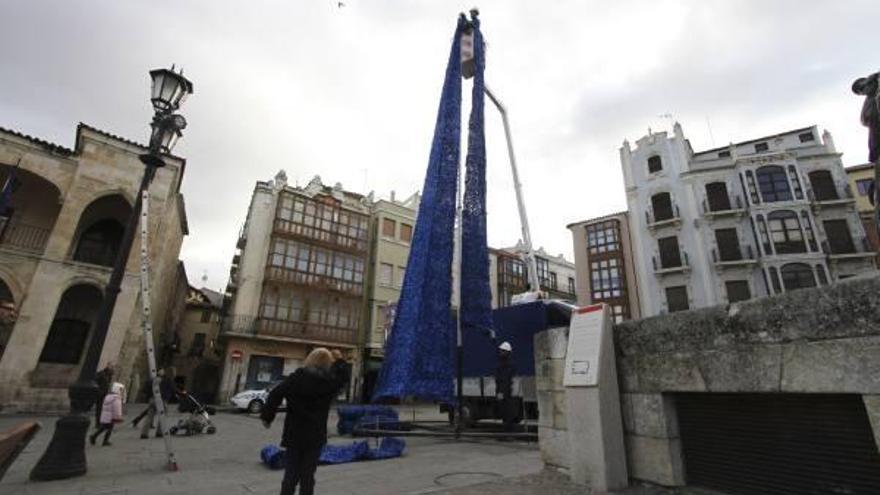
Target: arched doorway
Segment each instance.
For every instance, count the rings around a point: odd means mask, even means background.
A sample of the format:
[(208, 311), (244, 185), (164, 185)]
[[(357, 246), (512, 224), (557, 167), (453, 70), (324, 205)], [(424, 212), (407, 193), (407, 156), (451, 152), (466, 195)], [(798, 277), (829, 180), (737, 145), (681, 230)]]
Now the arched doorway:
[(6, 197), (0, 201), (0, 247), (26, 251), (42, 254), (44, 250), (61, 208), (60, 192), (55, 184), (36, 174), (22, 168), (4, 165), (0, 167), (0, 187), (9, 184)]
[(63, 294), (59, 303), (40, 356), (38, 367), (34, 374), (35, 385), (51, 387), (65, 387), (75, 378), (75, 371), (82, 362), (103, 297), (102, 293), (95, 285), (79, 284), (68, 288)]
[(124, 226), (130, 214), (132, 208), (128, 201), (120, 195), (116, 194), (100, 198), (92, 202), (83, 212), (80, 218), (75, 237), (75, 243), (72, 250), (72, 258), (77, 261), (106, 266), (112, 266), (120, 246), (124, 231)]
[(5, 281), (0, 278), (0, 359), (1, 361), (10, 338), (17, 318), (17, 307), (12, 293)]

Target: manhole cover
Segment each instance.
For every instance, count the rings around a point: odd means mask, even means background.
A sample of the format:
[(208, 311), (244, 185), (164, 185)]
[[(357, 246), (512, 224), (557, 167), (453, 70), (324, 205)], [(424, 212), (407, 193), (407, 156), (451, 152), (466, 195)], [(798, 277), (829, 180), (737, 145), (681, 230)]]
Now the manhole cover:
[(459, 486), (483, 483), (499, 479), (501, 475), (496, 473), (488, 472), (458, 472), (454, 473), (449, 473), (439, 476), (434, 479), (435, 484), (442, 486)]

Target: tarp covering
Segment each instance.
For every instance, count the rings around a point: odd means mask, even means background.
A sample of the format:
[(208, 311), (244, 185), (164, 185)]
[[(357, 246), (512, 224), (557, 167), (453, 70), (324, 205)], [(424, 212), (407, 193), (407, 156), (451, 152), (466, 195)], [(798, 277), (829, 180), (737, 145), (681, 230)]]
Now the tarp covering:
[(497, 368), (497, 345), (504, 341), (510, 342), (513, 348), (512, 359), (517, 376), (534, 376), (534, 346), (533, 341), (535, 333), (546, 330), (548, 326), (548, 311), (543, 301), (496, 309), (492, 312), (494, 329), (496, 334), (494, 342), (488, 332), (470, 330), (463, 332), (464, 357), (463, 370), (464, 377), (492, 376)]
[(351, 434), (356, 427), (364, 423), (369, 427), (373, 429), (399, 429), (399, 417), (397, 411), (389, 406), (377, 405), (360, 405), (358, 406), (341, 406), (337, 408), (337, 414), (338, 418), (337, 427), (337, 432), (341, 435), (346, 435)]
[[(397, 399), (410, 396), (427, 400), (450, 401), (453, 397), (453, 361), (455, 341), (455, 328), (450, 309), (452, 259), (453, 255), (456, 196), (460, 155), (461, 113), (461, 65), (460, 40), (462, 32), (471, 26), (463, 16), (458, 21), (448, 62), (427, 172), (403, 285), (392, 329), (385, 348), (385, 357), (372, 400)], [(482, 158), (484, 168), (485, 152), (477, 151), (472, 159), (476, 163)], [(478, 117), (472, 116), (472, 123), (478, 122), (482, 134), (482, 106)], [(488, 294), (488, 272), (486, 272), (486, 289)], [(483, 66), (480, 58), (476, 66)]]
[[(404, 440), (397, 438), (387, 437), (382, 439), (378, 447), (371, 450), (368, 440), (358, 441), (348, 445), (324, 445), (319, 460), (319, 464), (339, 464), (367, 460), (378, 460), (399, 457), (403, 454), (406, 445)], [(285, 464), (286, 451), (271, 443), (262, 448), (260, 452), (261, 461), (271, 469), (282, 469)]]

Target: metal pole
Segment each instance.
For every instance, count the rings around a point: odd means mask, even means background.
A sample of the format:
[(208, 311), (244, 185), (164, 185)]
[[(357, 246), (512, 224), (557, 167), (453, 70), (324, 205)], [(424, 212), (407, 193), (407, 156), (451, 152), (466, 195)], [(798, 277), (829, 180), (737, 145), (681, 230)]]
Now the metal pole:
[(456, 284), (458, 288), (458, 297), (456, 311), (456, 341), (457, 345), (456, 350), (456, 371), (457, 399), (456, 403), (457, 419), (455, 423), (455, 437), (459, 439), (463, 426), (463, 343), (461, 321), (461, 305), (462, 253), (462, 235), (463, 231), (462, 218), (462, 203), (461, 164), (458, 169), (456, 181), (457, 201), (456, 219), (457, 227), (454, 253), (457, 264), (457, 271)]
[(505, 135), (516, 195), (518, 210), (521, 222), (522, 236), (526, 251), (526, 260), (529, 283), (532, 291), (540, 291), (541, 287), (537, 271), (537, 264), (533, 249), (527, 215), (517, 168), (509, 122), (506, 108), (503, 104), (493, 93), (488, 86), (485, 86), (485, 92), (501, 114)]
[(53, 436), (46, 450), (29, 475), (31, 479), (42, 481), (68, 478), (85, 474), (87, 470), (87, 463), (85, 455), (85, 438), (91, 420), (87, 414), (96, 401), (98, 393), (95, 376), (110, 324), (137, 226), (142, 205), (142, 193), (147, 190), (155, 172), (155, 167), (147, 164), (134, 205), (126, 223), (124, 232), (94, 325), (94, 331), (89, 343), (86, 356), (76, 382), (69, 387), (70, 411), (57, 421)]

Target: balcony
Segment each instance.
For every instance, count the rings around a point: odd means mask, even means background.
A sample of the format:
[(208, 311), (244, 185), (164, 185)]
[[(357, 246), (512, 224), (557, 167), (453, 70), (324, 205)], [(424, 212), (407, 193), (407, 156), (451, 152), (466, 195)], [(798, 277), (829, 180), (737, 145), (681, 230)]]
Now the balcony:
[(676, 255), (668, 256), (662, 256), (655, 254), (652, 258), (652, 264), (654, 273), (659, 276), (681, 273), (686, 273), (690, 271), (689, 259), (687, 253), (682, 251)]
[(707, 219), (711, 219), (727, 217), (740, 217), (744, 215), (746, 211), (742, 197), (738, 195), (726, 198), (722, 197), (720, 201), (709, 202), (708, 198), (702, 199), (702, 206), (703, 214)]
[(241, 227), (236, 246), (237, 249), (244, 249), (246, 245), (247, 238), (246, 234), (247, 230), (247, 223)]
[[(367, 251), (367, 238), (366, 231), (338, 224), (331, 225), (332, 231), (279, 218), (275, 218), (273, 226), (274, 232), (280, 234), (304, 239), (331, 249), (340, 249), (354, 253), (362, 253)], [(355, 232), (355, 236), (349, 235)]]
[(317, 290), (326, 290), (339, 292), (354, 296), (361, 296), (363, 293), (363, 282), (358, 282), (315, 273), (309, 273), (273, 266), (267, 266), (265, 270), (265, 280), (273, 282), (290, 284), (304, 286)]
[(836, 184), (826, 187), (812, 187), (807, 189), (807, 196), (811, 203), (814, 209), (818, 209), (840, 207), (850, 206), (855, 204), (856, 200), (854, 196), (850, 185), (848, 184)]
[(717, 247), (711, 249), (713, 263), (717, 269), (737, 268), (748, 267), (757, 263), (757, 259), (754, 250), (751, 245), (746, 244), (744, 245), (736, 245), (730, 246), (720, 249)]
[(13, 221), (2, 230), (2, 237), (0, 237), (0, 246), (7, 247), (39, 254), (44, 252), (47, 242), (51, 233), (50, 229), (35, 226)]
[(822, 251), (827, 255), (829, 260), (833, 262), (868, 259), (875, 257), (878, 253), (872, 247), (870, 241), (866, 236), (862, 236), (859, 240), (860, 242), (856, 243), (851, 240), (836, 240), (833, 244), (826, 240), (822, 242)]
[(358, 330), (351, 328), (344, 328), (308, 322), (265, 319), (256, 316), (236, 315), (225, 318), (221, 325), (221, 334), (225, 336), (244, 336), (254, 338), (259, 338), (263, 337), (279, 339), (288, 339), (294, 341), (330, 345), (353, 345), (357, 343)]
[(671, 227), (676, 228), (680, 226), (681, 222), (680, 213), (677, 204), (673, 204), (669, 211), (658, 214), (650, 210), (651, 209), (645, 211), (646, 223), (648, 228), (653, 231), (667, 227)]

